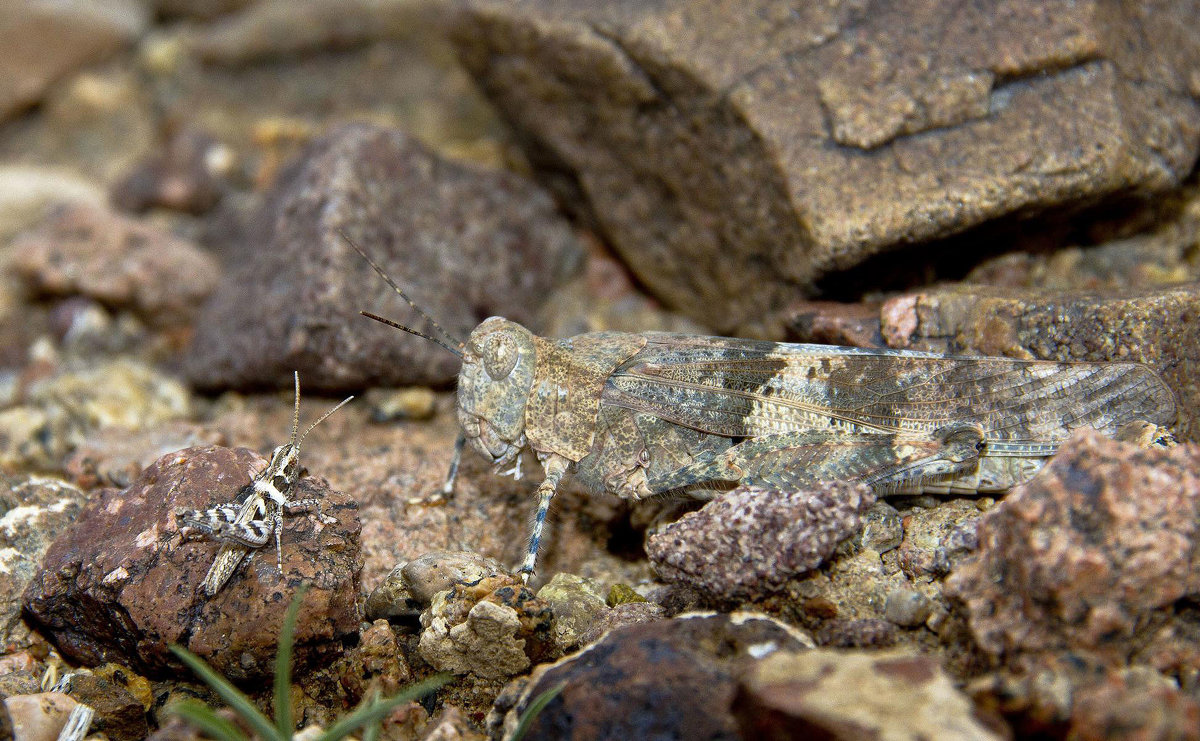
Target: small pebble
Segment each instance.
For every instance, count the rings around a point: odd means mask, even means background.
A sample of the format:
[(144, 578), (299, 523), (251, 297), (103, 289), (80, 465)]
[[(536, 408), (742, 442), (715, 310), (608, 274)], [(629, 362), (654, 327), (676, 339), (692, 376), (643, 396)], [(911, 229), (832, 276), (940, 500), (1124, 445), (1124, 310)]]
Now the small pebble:
[(932, 603), (930, 599), (917, 591), (906, 589), (896, 589), (889, 593), (886, 599), (885, 614), (889, 621), (902, 627), (916, 627), (924, 623), (932, 613)]

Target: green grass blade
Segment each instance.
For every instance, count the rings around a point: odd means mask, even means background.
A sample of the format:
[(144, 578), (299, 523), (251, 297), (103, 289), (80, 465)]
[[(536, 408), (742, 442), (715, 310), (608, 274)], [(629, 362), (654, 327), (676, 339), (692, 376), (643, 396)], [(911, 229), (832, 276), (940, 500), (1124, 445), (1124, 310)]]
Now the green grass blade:
[(409, 686), (396, 695), (359, 706), (352, 712), (342, 718), (318, 737), (317, 741), (336, 741), (345, 737), (358, 728), (381, 721), (397, 707), (434, 691), (451, 681), (451, 675), (439, 674)]
[(290, 738), (295, 732), (290, 692), (295, 629), (299, 611), (304, 595), (307, 591), (307, 585), (302, 585), (296, 591), (285, 615), (278, 642), (275, 664), (273, 704), (276, 725), (282, 738)]
[[(362, 733), (361, 741), (378, 741), (382, 730), (382, 721), (377, 721), (372, 723), (367, 724)], [(373, 690), (368, 704), (376, 702), (378, 698), (378, 692)]]
[(291, 735), (282, 736), (274, 725), (253, 703), (250, 699), (198, 657), (180, 646), (172, 645), (169, 649), (207, 684), (240, 716), (249, 724), (254, 731), (265, 740), (286, 741)]
[(557, 685), (541, 693), (535, 698), (521, 715), (513, 735), (508, 741), (521, 741), (528, 731), (533, 721), (544, 708), (548, 704), (564, 690), (567, 682), (562, 682)]
[(170, 707), (167, 712), (177, 715), (185, 721), (205, 734), (220, 741), (248, 741), (246, 735), (231, 722), (225, 718), (220, 716), (208, 706), (197, 700), (186, 700)]

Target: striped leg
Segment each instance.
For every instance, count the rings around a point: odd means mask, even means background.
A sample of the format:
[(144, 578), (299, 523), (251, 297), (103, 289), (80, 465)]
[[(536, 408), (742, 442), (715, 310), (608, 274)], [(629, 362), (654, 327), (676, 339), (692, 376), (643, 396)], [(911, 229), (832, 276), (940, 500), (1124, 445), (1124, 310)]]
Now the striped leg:
[(551, 453), (542, 461), (545, 472), (545, 478), (536, 491), (539, 499), (538, 507), (529, 540), (525, 560), (520, 570), (522, 581), (527, 583), (534, 572), (544, 524), (551, 502), (558, 486), (569, 465), (568, 459)]
[(446, 480), (443, 486), (442, 491), (443, 496), (447, 496), (451, 494), (456, 480), (463, 450), (466, 442), (466, 438), (464, 434), (460, 433), (457, 438), (454, 446), (452, 459)]

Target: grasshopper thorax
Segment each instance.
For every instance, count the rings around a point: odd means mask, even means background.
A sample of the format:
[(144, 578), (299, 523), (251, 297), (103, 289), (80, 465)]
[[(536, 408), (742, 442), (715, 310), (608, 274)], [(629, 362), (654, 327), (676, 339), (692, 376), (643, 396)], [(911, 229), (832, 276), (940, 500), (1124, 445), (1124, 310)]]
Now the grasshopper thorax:
[(536, 368), (536, 352), (533, 334), (521, 325), (499, 317), (490, 317), (472, 331), (463, 349), (463, 363), (458, 379), (458, 419), (468, 441), (474, 448), (498, 465), (511, 462), (525, 445), (525, 414)]

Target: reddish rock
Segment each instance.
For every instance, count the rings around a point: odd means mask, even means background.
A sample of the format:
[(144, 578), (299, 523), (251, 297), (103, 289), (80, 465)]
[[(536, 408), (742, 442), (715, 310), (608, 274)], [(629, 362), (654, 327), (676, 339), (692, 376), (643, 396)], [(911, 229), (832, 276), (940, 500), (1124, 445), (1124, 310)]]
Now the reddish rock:
[(788, 492), (751, 487), (738, 487), (664, 528), (647, 539), (647, 553), (659, 576), (667, 581), (685, 583), (719, 599), (753, 598), (780, 588), (788, 579), (815, 568), (831, 555), (839, 543), (856, 532), (862, 524), (862, 515), (875, 503), (875, 497), (865, 485), (836, 482), (812, 489)]
[(1012, 660), (1023, 654), (1072, 650), (1092, 653), (1114, 663), (1123, 663), (1154, 634), (1178, 599), (1200, 593), (1200, 551), (1196, 520), (1200, 513), (1200, 447), (1186, 445), (1168, 449), (1148, 449), (1108, 439), (1091, 430), (1076, 431), (1039, 475), (1014, 491), (978, 521), (978, 553), (954, 570), (947, 582), (949, 593), (964, 603), (978, 645), (992, 654)]
[[(812, 646), (810, 638), (762, 614), (736, 613), (729, 615), (698, 614), (615, 629), (584, 650), (535, 671), (503, 717), (497, 712), (488, 718), (493, 737), (512, 732), (521, 713), (540, 694), (565, 682), (565, 689), (535, 717), (529, 730), (529, 738), (571, 738), (583, 741), (591, 739), (640, 738), (734, 739), (738, 731), (731, 710), (738, 682), (759, 659), (778, 651), (798, 651)], [(508, 705), (501, 697), (496, 707)]]
[[(338, 232), (357, 242), (453, 336), (463, 339), (480, 320), (494, 314), (529, 323), (547, 292), (576, 269), (582, 252), (568, 224), (556, 212), (550, 197), (529, 181), (509, 173), (479, 170), (442, 159), (399, 131), (364, 125), (346, 125), (310, 145), (281, 176), (252, 222), (228, 275), (205, 308), (185, 365), (194, 383), (207, 388), (283, 385), (298, 369), (308, 389), (342, 389), (369, 386), (449, 382), (458, 372), (458, 358), (433, 343), (359, 317), (360, 309), (382, 314), (425, 331), (433, 331), (372, 270)], [(246, 321), (248, 307), (253, 307), (254, 322)]]
[(255, 551), (217, 595), (206, 599), (199, 587), (220, 545), (207, 541), (181, 541), (173, 515), (175, 508), (203, 508), (231, 501), (266, 461), (250, 450), (204, 447), (169, 453), (150, 466), (125, 490), (103, 489), (73, 525), (56, 540), (23, 597), (26, 614), (69, 658), (89, 666), (113, 660), (150, 674), (178, 673), (178, 665), (166, 650), (169, 643), (180, 643), (206, 660), (220, 672), (235, 679), (270, 675), (284, 610), (294, 590), (304, 582), (312, 585), (305, 597), (296, 634), (297, 651), (301, 662), (340, 654), (344, 637), (358, 629), (359, 522), (356, 503), (320, 479), (302, 478), (292, 498), (320, 498), (324, 515), (336, 518), (336, 524), (323, 525), (311, 514), (284, 517), (283, 574), (278, 573), (273, 546)]
[(795, 5), (782, 0), (628, 3), (462, 0), (451, 30), (466, 66), (515, 130), (546, 181), (595, 220), (642, 282), (669, 304), (725, 332), (772, 314), (810, 290), (814, 280), (890, 249), (958, 231), (1002, 215), (1134, 190), (1162, 190), (1178, 184), (1192, 170), (1200, 143), (1200, 107), (1195, 102), (1200, 43), (1191, 2), (1118, 3), (1099, 13), (1093, 5), (1060, 1), (967, 5), (950, 14), (937, 0), (908, 0), (870, 9), (853, 0)]
[(191, 322), (201, 302), (215, 289), (220, 272), (217, 261), (194, 245), (142, 222), (85, 205), (59, 208), (40, 228), (17, 239), (13, 248), (13, 268), (32, 292), (57, 296), (82, 294), (109, 306), (132, 309), (150, 324), (167, 326)]

